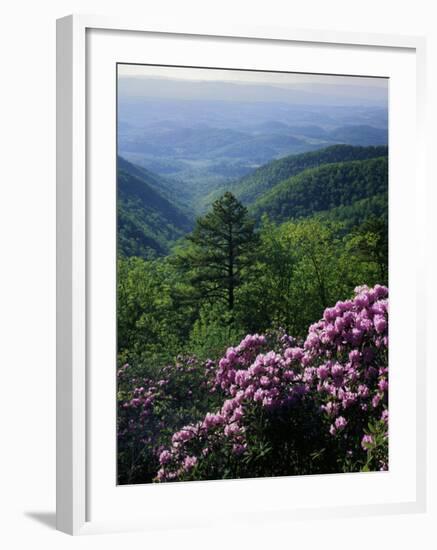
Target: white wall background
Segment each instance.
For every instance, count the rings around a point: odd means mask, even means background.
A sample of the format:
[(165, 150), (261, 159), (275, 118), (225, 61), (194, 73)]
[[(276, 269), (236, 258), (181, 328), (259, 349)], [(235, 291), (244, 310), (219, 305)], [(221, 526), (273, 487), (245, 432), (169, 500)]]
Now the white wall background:
[(436, 380), (433, 347), (437, 325), (431, 313), (437, 306), (433, 283), (437, 276), (435, 259), (437, 224), (435, 220), (437, 171), (433, 162), (437, 148), (437, 19), (434, 0), (407, 2), (396, 0), (305, 0), (198, 0), (118, 0), (14, 0), (1, 9), (0, 136), (0, 193), (0, 259), (0, 346), (0, 543), (3, 548), (80, 548), (134, 546), (145, 548), (262, 548), (287, 547), (352, 549), (413, 548), (425, 550), (437, 547), (437, 480), (431, 469), (429, 511), (426, 515), (310, 522), (259, 524), (253, 528), (229, 529), (225, 524), (220, 532), (184, 531), (127, 534), (72, 538), (54, 531), (55, 471), (55, 170), (55, 19), (72, 12), (104, 14), (138, 14), (155, 22), (171, 19), (182, 27), (193, 19), (218, 23), (252, 24), (338, 30), (428, 35), (428, 91), (429, 227), (428, 242), (430, 265), (428, 293), (429, 309), (428, 361), (430, 398), (430, 465), (436, 465), (437, 406), (432, 401), (432, 388)]

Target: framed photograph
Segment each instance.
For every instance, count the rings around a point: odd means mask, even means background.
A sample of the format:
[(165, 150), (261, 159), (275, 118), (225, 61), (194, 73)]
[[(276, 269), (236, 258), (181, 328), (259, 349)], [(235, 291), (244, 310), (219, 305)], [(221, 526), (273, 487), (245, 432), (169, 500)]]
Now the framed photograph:
[(57, 56), (57, 334), (57, 526), (71, 535), (98, 531), (214, 525), (230, 517), (253, 522), (258, 517), (284, 519), (424, 511), (426, 498), (424, 312), (424, 177), (423, 144), (424, 42), (421, 38), (272, 29), (156, 28), (134, 22), (71, 15), (58, 21)]

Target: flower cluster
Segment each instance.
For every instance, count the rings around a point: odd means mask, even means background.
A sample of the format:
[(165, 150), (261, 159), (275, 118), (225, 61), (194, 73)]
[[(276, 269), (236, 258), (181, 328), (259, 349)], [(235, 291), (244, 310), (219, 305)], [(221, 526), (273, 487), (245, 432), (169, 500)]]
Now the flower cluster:
[(318, 397), (323, 402), (321, 406), (326, 415), (331, 419), (330, 433), (335, 436), (349, 425), (363, 429), (363, 422), (368, 416), (377, 417), (383, 415), (387, 404), (388, 388), (388, 289), (377, 284), (374, 288), (358, 287), (354, 299), (336, 303), (335, 307), (326, 309), (322, 320), (311, 326), (304, 347), (302, 360), (308, 379), (312, 377)]
[[(144, 438), (146, 420), (152, 413), (155, 400), (159, 397), (159, 384), (154, 384), (149, 378), (143, 378), (141, 386), (136, 387), (129, 394), (127, 398), (119, 402), (120, 411), (118, 415), (118, 433), (119, 443), (122, 443), (124, 437), (136, 434), (140, 429), (143, 433), (143, 440)], [(129, 365), (125, 365), (119, 369), (119, 376), (124, 374)]]
[(245, 367), (253, 361), (266, 344), (266, 339), (264, 335), (253, 334), (255, 335), (247, 335), (240, 343), (237, 347), (229, 347), (224, 357), (220, 359), (216, 375), (216, 384), (226, 391), (235, 381), (235, 374), (237, 369)]
[[(279, 349), (267, 351), (267, 337), (257, 334), (249, 335), (236, 347), (230, 347), (218, 364), (215, 379), (216, 386), (224, 393), (225, 399), (220, 409), (213, 413), (209, 411), (199, 423), (187, 425), (172, 435), (171, 448), (162, 450), (159, 456), (160, 467), (156, 480), (163, 481), (181, 479), (196, 468), (207, 457), (217, 449), (229, 448), (236, 457), (246, 452), (247, 446), (246, 432), (248, 428), (247, 411), (255, 406), (270, 413), (284, 416), (284, 411), (290, 411), (304, 399), (316, 403), (326, 421), (327, 431), (335, 439), (345, 442), (347, 456), (362, 456), (369, 448), (372, 439), (365, 432), (369, 418), (381, 420), (388, 431), (387, 395), (388, 388), (388, 289), (377, 284), (374, 288), (358, 287), (353, 299), (339, 302), (333, 307), (326, 309), (322, 319), (310, 327), (307, 337), (302, 346), (293, 345), (295, 340), (284, 334)], [(385, 458), (381, 462), (381, 469), (387, 464)]]
[[(179, 356), (173, 365), (169, 364), (153, 372), (147, 377), (135, 375), (135, 369), (126, 364), (119, 368), (117, 374), (118, 407), (117, 422), (118, 461), (118, 476), (121, 483), (129, 483), (146, 478), (150, 481), (155, 477), (159, 464), (159, 457), (164, 448), (162, 444), (177, 427), (203, 416), (211, 407), (215, 407), (220, 397), (210, 392), (215, 388), (216, 363), (210, 360), (202, 361), (194, 356)], [(185, 467), (194, 462), (187, 461)]]

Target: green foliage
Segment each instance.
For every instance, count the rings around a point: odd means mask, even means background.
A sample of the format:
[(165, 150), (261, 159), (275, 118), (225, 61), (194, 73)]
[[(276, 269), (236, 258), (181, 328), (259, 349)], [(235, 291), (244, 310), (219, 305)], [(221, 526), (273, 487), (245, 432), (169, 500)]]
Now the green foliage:
[(369, 422), (368, 428), (364, 431), (369, 437), (369, 441), (363, 445), (367, 453), (367, 459), (362, 471), (372, 471), (380, 469), (382, 464), (385, 470), (388, 466), (385, 461), (388, 456), (388, 448), (387, 425), (384, 420), (374, 420), (373, 422)]
[(388, 223), (388, 190), (363, 199), (355, 201), (349, 205), (341, 205), (326, 211), (317, 213), (313, 216), (322, 221), (333, 221), (342, 222), (346, 231), (350, 231), (364, 223), (368, 218), (380, 219), (387, 227)]
[[(271, 327), (282, 327), (295, 336), (303, 335), (312, 321), (320, 316), (327, 305), (350, 295), (355, 287), (362, 284), (374, 284), (381, 280), (381, 262), (385, 261), (384, 274), (387, 270), (387, 255), (379, 252), (378, 240), (383, 233), (372, 233), (369, 226), (358, 229), (355, 234), (345, 233), (344, 225), (337, 222), (324, 221), (314, 218), (276, 225), (264, 217), (260, 230), (260, 242), (252, 277), (243, 285), (238, 294), (238, 320), (249, 331), (264, 331)], [(368, 247), (373, 246), (373, 254), (367, 254), (363, 252), (364, 239)], [(381, 231), (381, 227), (374, 225), (374, 231)]]
[[(250, 249), (246, 258), (251, 258), (249, 266), (240, 261), (234, 284), (233, 309), (229, 310), (228, 279), (219, 277), (222, 271), (210, 270), (211, 252), (217, 251), (211, 228), (221, 228), (208, 221), (208, 232), (202, 234), (211, 236), (210, 247), (193, 250), (193, 244), (179, 252), (177, 258), (146, 260), (139, 258), (118, 259), (118, 339), (119, 361), (133, 363), (143, 372), (170, 361), (181, 352), (194, 353), (201, 358), (218, 357), (228, 345), (234, 345), (245, 332), (263, 332), (273, 327), (281, 327), (294, 336), (302, 336), (313, 319), (319, 318), (326, 306), (350, 295), (355, 287), (362, 284), (386, 283), (388, 271), (387, 259), (387, 227), (384, 219), (372, 218), (349, 233), (345, 231), (343, 224), (313, 218), (277, 225), (264, 217), (256, 240), (250, 237)], [(218, 260), (225, 262), (220, 269), (227, 270), (226, 248), (222, 248)]]
[(204, 304), (200, 311), (191, 331), (188, 345), (188, 349), (198, 357), (204, 359), (221, 356), (229, 345), (236, 345), (242, 339), (244, 332), (235, 322), (230, 312), (219, 303), (215, 304)]
[(319, 410), (311, 402), (301, 401), (295, 405), (275, 414), (270, 413), (255, 405), (245, 407), (247, 449), (243, 456), (236, 455), (231, 445), (221, 438), (210, 446), (208, 455), (200, 461), (194, 469), (183, 476), (183, 480), (234, 479), (252, 477), (267, 477), (338, 472), (339, 467), (336, 461), (335, 442), (329, 435)]
[(309, 217), (318, 212), (324, 212), (340, 206), (351, 205), (355, 202), (387, 191), (388, 181), (388, 162), (386, 157), (361, 161), (354, 161), (324, 165), (318, 168), (309, 169), (293, 177), (278, 184), (260, 198), (252, 207), (252, 213), (259, 218), (264, 214), (268, 214), (270, 218), (278, 222), (293, 218)]
[(354, 228), (347, 243), (347, 252), (356, 257), (363, 263), (374, 263), (378, 268), (378, 273), (380, 281), (384, 284), (388, 284), (388, 246), (389, 242), (388, 225), (388, 220), (385, 216), (383, 217), (370, 216), (360, 225)]
[(118, 260), (117, 295), (117, 315), (119, 363), (132, 362), (137, 365), (145, 363), (152, 365), (158, 365), (170, 360), (180, 352), (184, 342), (188, 336), (196, 315), (196, 308), (186, 302), (184, 298), (189, 291), (183, 281), (179, 280), (168, 260), (147, 261), (140, 258), (121, 259)]

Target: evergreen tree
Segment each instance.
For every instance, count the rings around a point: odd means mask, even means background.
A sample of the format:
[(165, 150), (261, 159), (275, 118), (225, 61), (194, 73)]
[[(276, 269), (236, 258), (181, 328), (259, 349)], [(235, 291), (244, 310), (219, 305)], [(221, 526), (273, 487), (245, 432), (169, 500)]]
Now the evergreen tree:
[(250, 264), (256, 241), (256, 236), (254, 232), (254, 221), (249, 218), (247, 210), (230, 192), (226, 192), (223, 196), (214, 202), (211, 211), (204, 216), (197, 219), (195, 228), (187, 238), (191, 244), (179, 258), (183, 266), (187, 269), (192, 286), (198, 290), (201, 298), (209, 300), (216, 299), (225, 301), (228, 311), (232, 311), (235, 305), (235, 291), (239, 287)]

